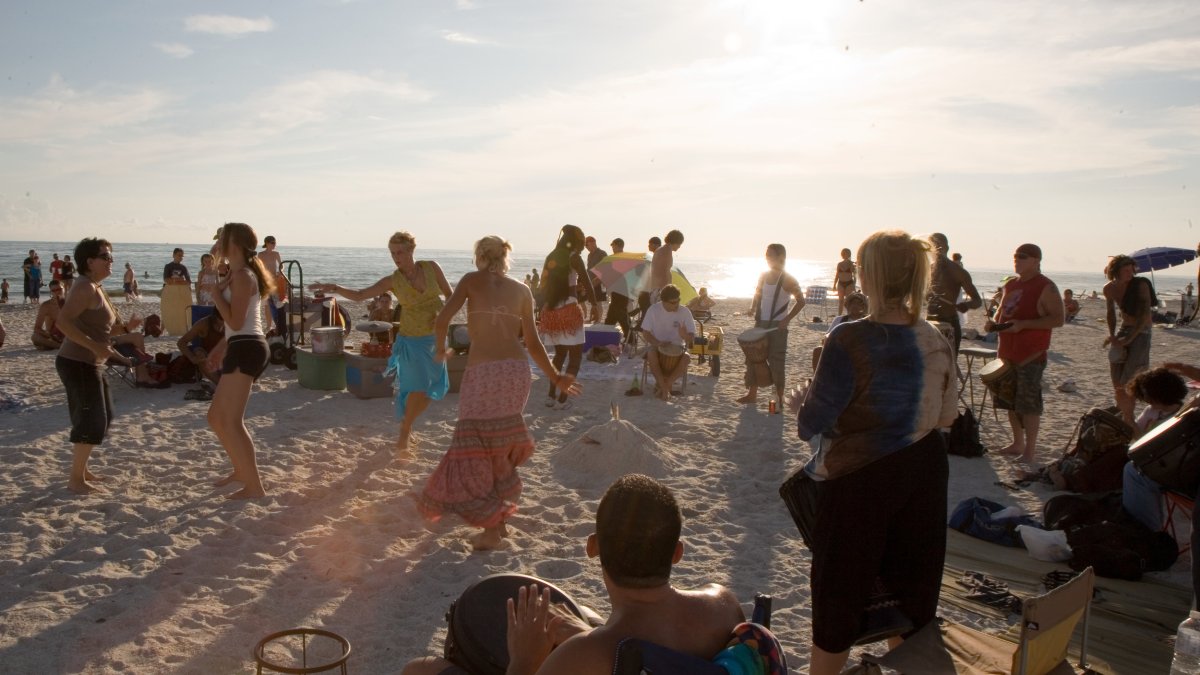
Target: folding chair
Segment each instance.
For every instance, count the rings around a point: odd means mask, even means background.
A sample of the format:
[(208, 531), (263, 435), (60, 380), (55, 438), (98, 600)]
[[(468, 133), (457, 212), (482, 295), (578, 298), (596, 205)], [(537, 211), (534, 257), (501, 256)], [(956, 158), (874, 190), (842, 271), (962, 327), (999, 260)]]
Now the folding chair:
[(1094, 571), (1089, 567), (1068, 582), (1042, 595), (1027, 599), (1023, 604), (1020, 637), (1016, 643), (947, 621), (933, 621), (894, 649), (881, 656), (862, 655), (863, 665), (856, 671), (866, 673), (879, 672), (878, 667), (883, 666), (908, 675), (956, 675), (967, 673), (986, 675), (1042, 675), (1077, 672), (1068, 661), (1068, 647), (1076, 626), (1082, 618), (1079, 669), (1087, 669), (1088, 620), (1094, 584)]
[(812, 308), (819, 306), (821, 310), (820, 316), (824, 319), (827, 314), (826, 307), (828, 288), (823, 286), (808, 286), (805, 291), (805, 309), (811, 312)]
[(137, 388), (137, 378), (134, 368), (111, 358), (105, 363), (105, 371), (106, 375), (116, 377), (132, 388)]
[(1161, 531), (1169, 533), (1178, 545), (1179, 554), (1187, 553), (1190, 549), (1190, 540), (1181, 541), (1176, 531), (1175, 519), (1176, 513), (1190, 525), (1194, 527), (1192, 520), (1192, 515), (1194, 507), (1194, 499), (1184, 494), (1170, 490), (1163, 490), (1163, 496), (1166, 506), (1164, 523)]

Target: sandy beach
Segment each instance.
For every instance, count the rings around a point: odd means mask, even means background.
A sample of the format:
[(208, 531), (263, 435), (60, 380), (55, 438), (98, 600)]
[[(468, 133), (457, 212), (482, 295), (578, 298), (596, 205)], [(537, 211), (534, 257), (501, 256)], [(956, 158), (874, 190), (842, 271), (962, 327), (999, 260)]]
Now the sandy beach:
[[(247, 415), (269, 496), (251, 502), (232, 502), (210, 484), (228, 471), (227, 458), (205, 422), (206, 402), (184, 400), (184, 384), (165, 390), (132, 389), (112, 382), (117, 415), (107, 440), (93, 455), (91, 470), (106, 477), (104, 492), (78, 498), (65, 489), (70, 456), (67, 409), (51, 352), (38, 352), (27, 341), (35, 312), (33, 306), (0, 305), (9, 340), (0, 351), (0, 449), (6, 469), (0, 477), (0, 661), (8, 672), (107, 672), (253, 673), (251, 648), (265, 634), (297, 626), (323, 627), (346, 637), (353, 646), (350, 673), (396, 673), (409, 658), (442, 652), (447, 606), (470, 582), (493, 572), (529, 573), (552, 581), (604, 616), (608, 608), (598, 562), (586, 559), (583, 548), (599, 498), (612, 478), (631, 469), (657, 471), (683, 505), (685, 553), (672, 581), (685, 587), (716, 581), (733, 588), (749, 614), (755, 592), (774, 595), (773, 626), (796, 673), (805, 671), (809, 642), (808, 555), (777, 493), (779, 483), (809, 455), (789, 414), (769, 415), (765, 395), (754, 405), (741, 405), (743, 358), (733, 337), (749, 326), (747, 299), (718, 303), (713, 323), (727, 332), (719, 378), (694, 363), (686, 396), (669, 403), (626, 395), (634, 370), (632, 363), (585, 367), (582, 395), (567, 412), (544, 408), (545, 383), (537, 378), (525, 413), (538, 450), (521, 471), (525, 488), (511, 537), (501, 550), (473, 554), (465, 539), (473, 530), (453, 517), (432, 525), (420, 518), (412, 500), (448, 445), (456, 416), (457, 394), (432, 404), (417, 426), (416, 458), (402, 462), (392, 459), (397, 429), (390, 398), (360, 400), (349, 393), (301, 389), (295, 371), (272, 365), (256, 386)], [(1084, 299), (1080, 320), (1055, 331), (1046, 381), (1040, 460), (1060, 456), (1081, 414), (1094, 405), (1111, 405), (1102, 300)], [(1043, 485), (1015, 491), (997, 483), (1015, 478), (1016, 466), (993, 452), (980, 459), (950, 458), (949, 508), (972, 495), (1021, 506), (1036, 516), (1052, 491)], [(659, 442), (655, 461), (580, 441), (589, 430), (610, 420), (614, 402), (628, 421)], [(810, 355), (828, 324), (805, 322), (790, 331), (789, 387), (811, 375)], [(1151, 361), (1196, 361), (1197, 328), (1154, 329)], [(942, 615), (990, 631), (1008, 630), (1006, 619), (944, 606)], [(983, 418), (982, 442), (994, 451), (1009, 443), (1008, 425), (988, 410)], [(1184, 554), (1172, 570), (1151, 576), (1188, 587), (1190, 558)], [(173, 350), (175, 337), (147, 339), (150, 353)], [(116, 303), (122, 313), (154, 311), (155, 306)], [(979, 328), (983, 315), (975, 311), (967, 326)], [(1069, 394), (1058, 389), (1069, 378), (1077, 385)]]

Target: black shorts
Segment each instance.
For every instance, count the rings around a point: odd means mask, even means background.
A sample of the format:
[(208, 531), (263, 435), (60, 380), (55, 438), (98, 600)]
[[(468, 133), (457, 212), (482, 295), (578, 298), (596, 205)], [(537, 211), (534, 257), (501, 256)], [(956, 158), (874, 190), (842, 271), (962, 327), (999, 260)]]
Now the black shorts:
[(236, 335), (229, 338), (226, 352), (222, 365), (222, 374), (230, 374), (240, 372), (250, 375), (256, 380), (265, 370), (269, 361), (269, 348), (265, 337), (256, 335)]
[(813, 643), (831, 654), (849, 649), (859, 635), (861, 616), (877, 576), (900, 602), (900, 608), (918, 629), (934, 619), (939, 598), (946, 545), (948, 463), (942, 436), (936, 429), (915, 443), (847, 475), (825, 482), (820, 489), (814, 535), (811, 571)]

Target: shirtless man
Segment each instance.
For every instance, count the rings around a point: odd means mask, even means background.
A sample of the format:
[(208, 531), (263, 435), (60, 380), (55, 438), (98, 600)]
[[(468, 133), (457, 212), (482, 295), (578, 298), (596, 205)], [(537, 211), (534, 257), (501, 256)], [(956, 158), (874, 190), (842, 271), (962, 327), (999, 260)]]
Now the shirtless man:
[[(267, 235), (263, 241), (263, 251), (259, 252), (257, 256), (262, 262), (266, 271), (276, 277), (276, 287), (286, 293), (286, 279), (280, 279), (283, 275), (281, 255), (276, 251), (276, 238), (272, 235)], [(278, 300), (273, 293), (268, 299), (269, 314), (268, 320), (274, 327), (276, 334), (283, 334), (286, 319), (280, 315), (282, 300)]]
[(41, 304), (38, 309), (31, 338), (32, 343), (38, 350), (58, 350), (62, 344), (63, 335), (55, 326), (59, 312), (64, 303), (64, 290), (60, 280), (52, 280), (48, 286), (52, 297)]
[[(962, 329), (958, 313), (982, 307), (982, 299), (972, 280), (971, 276), (961, 265), (956, 264), (947, 257), (948, 245), (946, 235), (939, 233), (930, 234), (929, 240), (934, 246), (936, 256), (932, 266), (927, 317), (931, 320), (952, 324), (954, 332), (954, 350), (957, 355), (961, 341)], [(961, 291), (965, 291), (969, 299), (962, 302), (957, 301)]]
[(651, 264), (649, 286), (651, 294), (651, 304), (658, 302), (661, 289), (672, 282), (671, 273), (674, 264), (673, 255), (681, 246), (684, 240), (683, 234), (677, 230), (672, 230), (664, 237), (664, 244), (653, 252)]
[[(679, 538), (682, 524), (679, 507), (669, 489), (644, 475), (632, 474), (621, 477), (607, 490), (596, 512), (596, 531), (586, 539), (586, 553), (591, 559), (598, 556), (612, 611), (605, 625), (590, 630), (579, 621), (566, 618), (549, 606), (549, 593), (540, 593), (536, 585), (523, 589), (516, 600), (509, 600), (507, 638), (510, 657), (507, 675), (610, 675), (618, 643), (625, 638), (637, 638), (704, 659), (711, 659), (724, 648), (734, 627), (746, 619), (733, 592), (715, 583), (696, 590), (678, 590), (670, 584), (671, 567), (683, 557), (683, 545)], [(441, 659), (429, 658), (407, 664), (403, 675), (462, 674), (466, 672)]]
[(1103, 288), (1106, 305), (1106, 320), (1109, 333), (1103, 344), (1110, 347), (1110, 373), (1117, 405), (1124, 420), (1132, 426), (1135, 421), (1134, 416), (1135, 398), (1126, 390), (1126, 384), (1139, 372), (1149, 367), (1151, 345), (1153, 288), (1149, 279), (1136, 276), (1137, 266), (1135, 261), (1126, 254), (1112, 257), (1105, 270), (1108, 281)]

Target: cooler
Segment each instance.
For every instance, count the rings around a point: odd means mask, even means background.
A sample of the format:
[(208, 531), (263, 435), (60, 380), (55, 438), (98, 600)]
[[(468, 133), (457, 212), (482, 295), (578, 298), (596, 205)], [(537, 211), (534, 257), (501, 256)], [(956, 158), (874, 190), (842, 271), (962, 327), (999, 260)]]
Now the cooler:
[(363, 399), (372, 398), (391, 397), (393, 393), (394, 374), (383, 375), (387, 368), (388, 358), (371, 357), (345, 353), (345, 380), (347, 389), (357, 397)]
[(622, 336), (620, 328), (614, 325), (600, 324), (592, 324), (585, 327), (585, 336), (584, 351), (585, 353), (596, 347), (602, 347), (612, 345), (619, 346), (622, 340)]
[(304, 388), (319, 390), (342, 390), (346, 388), (346, 357), (345, 353), (329, 354), (314, 354), (310, 348), (297, 346), (295, 350), (297, 360), (299, 383)]

